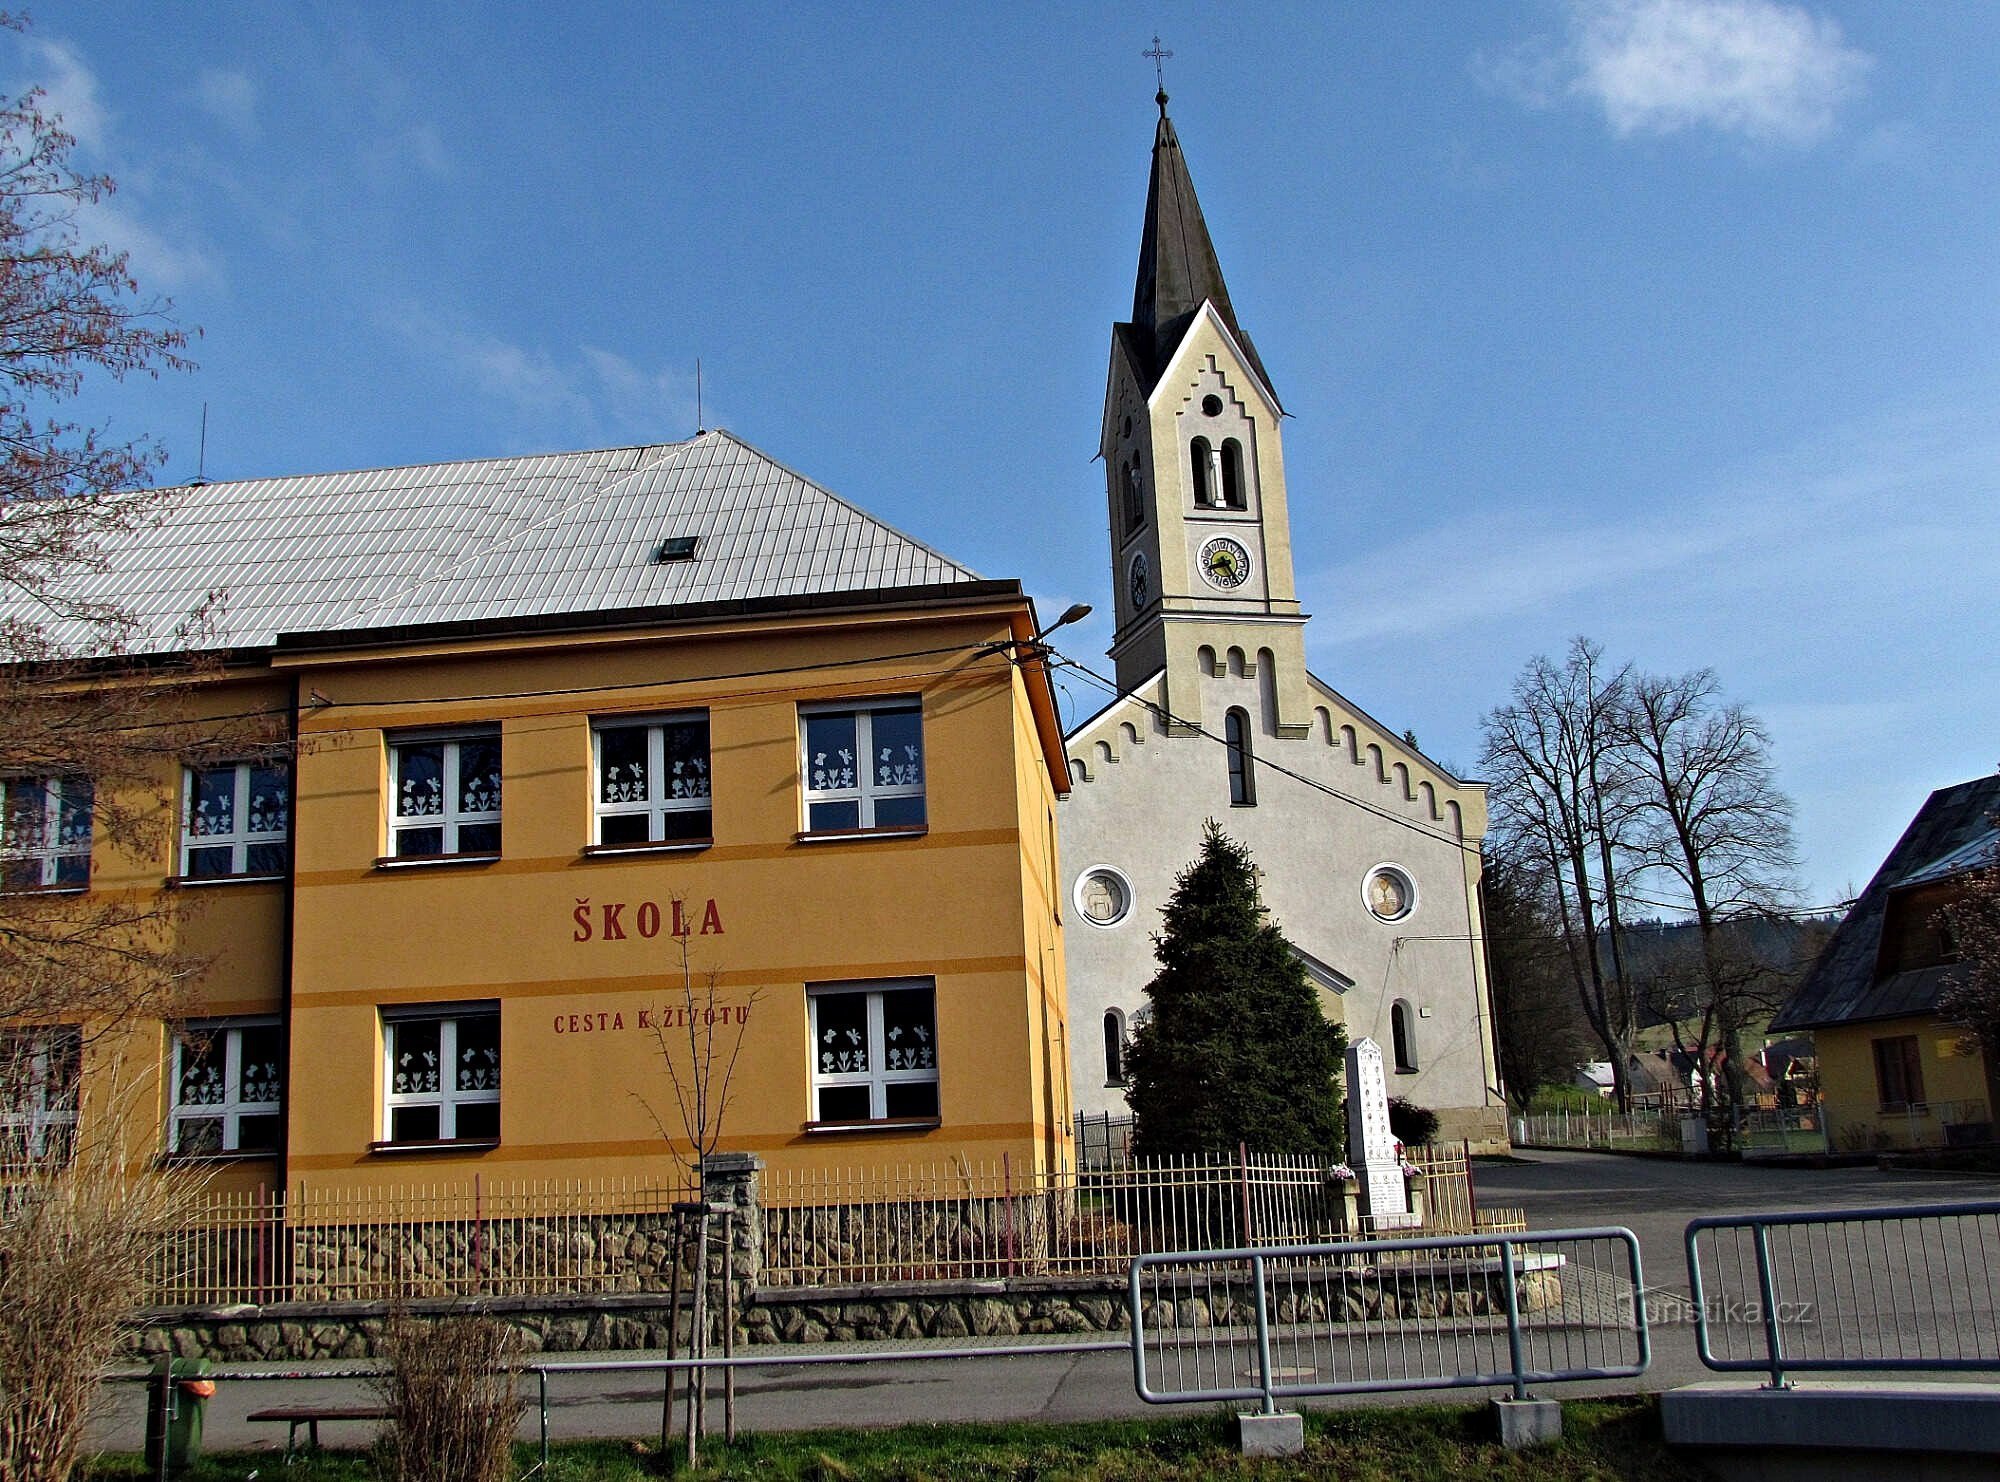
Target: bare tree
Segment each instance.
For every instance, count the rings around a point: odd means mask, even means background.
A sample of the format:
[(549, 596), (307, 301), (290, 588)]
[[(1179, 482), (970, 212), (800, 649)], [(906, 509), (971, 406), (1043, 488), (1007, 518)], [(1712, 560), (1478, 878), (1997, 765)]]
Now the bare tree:
[(1744, 1103), (1742, 1032), (1751, 1018), (1770, 1013), (1786, 989), (1785, 975), (1748, 946), (1747, 936), (1725, 932), (1727, 924), (1776, 910), (1795, 897), (1791, 800), (1776, 787), (1768, 733), (1740, 704), (1722, 702), (1714, 671), (1702, 668), (1681, 676), (1629, 675), (1613, 720), (1613, 740), (1626, 758), (1634, 781), (1628, 794), (1632, 825), (1623, 841), (1641, 881), (1664, 883), (1671, 898), (1654, 904), (1686, 909), (1697, 928), (1699, 950), (1692, 995), (1681, 995), (1691, 1012), (1674, 1018), (1678, 1037), (1684, 1024), (1697, 1028), (1693, 1044), (1681, 1046), (1696, 1063), (1704, 1116), (1715, 1110), (1716, 1078), (1710, 1060), (1719, 1061), (1724, 1104), (1733, 1119)]
[[(750, 1016), (763, 991), (755, 988), (739, 1002), (726, 1002), (720, 992), (720, 969), (697, 970), (693, 959), (692, 932), (678, 932), (673, 937), (678, 953), (678, 1002), (664, 1006), (651, 1028), (673, 1101), (673, 1124), (643, 1093), (633, 1092), (697, 1190), (703, 1186), (708, 1160), (720, 1149), (727, 1115), (734, 1099), (734, 1078)], [(673, 897), (673, 920), (682, 921), (686, 901)]]
[[(711, 1159), (720, 1149), (734, 1093), (734, 1078), (748, 1023), (762, 990), (754, 989), (737, 1003), (725, 1002), (720, 992), (720, 970), (712, 966), (698, 973), (694, 963), (691, 930), (673, 933), (679, 960), (679, 1003), (663, 1006), (652, 1028), (672, 1097), (678, 1136), (651, 1100), (635, 1092), (661, 1136), (692, 1179), (699, 1207), (693, 1212), (692, 1295), (689, 1336), (690, 1357), (706, 1358), (712, 1319), (707, 1295), (711, 1228), (710, 1209), (706, 1201), (706, 1177)], [(690, 1372), (686, 1424), (686, 1458), (690, 1467), (696, 1463), (699, 1438), (705, 1427), (707, 1368), (697, 1367)], [(728, 1439), (735, 1439), (734, 1369), (724, 1374), (724, 1404)], [(732, 1210), (722, 1232), (725, 1283), (729, 1282), (734, 1235)], [(725, 1353), (732, 1349), (734, 1312), (727, 1288), (721, 1320)], [(684, 898), (672, 900), (672, 919), (678, 923), (686, 917)], [(665, 1405), (671, 1408), (674, 1380), (669, 1374)]]
[[(78, 212), (113, 193), (113, 181), (75, 167), (73, 138), (48, 114), (39, 89), (0, 102), (0, 777), (5, 779), (0, 812), (0, 1018), (32, 1017), (91, 1025), (160, 1009), (195, 966), (175, 949), (178, 899), (41, 893), (86, 881), (93, 842), (137, 852), (151, 848), (172, 818), (157, 792), (164, 758), (177, 756), (192, 734), (175, 723), (175, 702), (198, 669), (186, 661), (144, 662), (140, 651), (187, 648), (209, 613), (190, 613), (173, 633), (145, 635), (129, 610), (76, 579), (103, 568), (105, 544), (157, 520), (171, 492), (142, 488), (163, 457), (149, 440), (118, 441), (65, 417), (60, 409), (91, 380), (184, 369), (187, 334), (171, 322), (167, 302), (142, 295), (123, 254), (79, 238)], [(20, 18), (0, 16), (0, 26), (25, 30)]]
[[(0, 1021), (10, 1021), (0, 1073), (0, 1188), (0, 1480), (38, 1482), (70, 1476), (100, 1374), (142, 1298), (165, 1232), (181, 1221), (201, 1179), (133, 1164), (115, 1129), (139, 1123), (157, 1103), (152, 1055), (138, 1054), (145, 1076), (128, 1077), (115, 1035), (134, 1020), (164, 1015), (201, 966), (182, 951), (186, 893), (87, 891), (94, 847), (144, 857), (175, 824), (171, 777), (196, 731), (182, 723), (183, 699), (211, 667), (172, 655), (198, 645), (214, 601), (153, 633), (90, 576), (105, 570), (108, 545), (157, 521), (173, 494), (143, 487), (163, 458), (148, 440), (121, 441), (67, 417), (64, 406), (97, 382), (185, 368), (186, 333), (171, 322), (167, 302), (142, 295), (123, 254), (81, 238), (78, 214), (112, 193), (112, 182), (73, 163), (74, 141), (35, 90), (0, 100)], [(92, 1038), (114, 1041), (91, 1067), (93, 1112), (112, 1136), (77, 1140), (78, 1077)], [(0, 15), (0, 26), (23, 31), (22, 19)]]
[(1630, 1058), (1637, 1031), (1637, 1005), (1624, 964), (1621, 937), (1624, 832), (1630, 827), (1630, 768), (1617, 746), (1616, 723), (1629, 677), (1623, 668), (1604, 675), (1602, 647), (1578, 636), (1560, 664), (1538, 655), (1515, 681), (1511, 702), (1486, 716), (1482, 761), (1491, 785), (1492, 825), (1496, 844), (1509, 858), (1530, 863), (1552, 882), (1556, 918), (1583, 1013), (1610, 1060), (1620, 1108), (1630, 1107)]
[[(102, 1375), (140, 1309), (168, 1248), (165, 1236), (185, 1223), (202, 1182), (186, 1172), (127, 1167), (124, 1149), (104, 1139), (60, 1149), (13, 1137), (0, 1161), (4, 1206), (0, 1220), (0, 1482), (68, 1482), (77, 1464)], [(101, 1101), (115, 1112), (146, 1089), (143, 1082), (108, 1091)]]

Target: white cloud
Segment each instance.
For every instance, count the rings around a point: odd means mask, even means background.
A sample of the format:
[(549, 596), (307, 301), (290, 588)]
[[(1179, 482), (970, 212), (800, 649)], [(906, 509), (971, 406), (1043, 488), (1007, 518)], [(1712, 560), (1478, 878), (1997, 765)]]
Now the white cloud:
[(23, 45), (31, 78), (46, 93), (42, 112), (59, 117), (63, 128), (88, 152), (103, 149), (110, 119), (99, 99), (97, 78), (78, 50), (67, 42), (32, 36)]
[(171, 233), (149, 222), (139, 198), (145, 195), (146, 174), (123, 159), (117, 135), (115, 114), (103, 103), (98, 78), (81, 51), (66, 40), (32, 35), (21, 42), (23, 85), (39, 86), (44, 93), (42, 113), (55, 119), (76, 140), (76, 158), (83, 173), (107, 170), (131, 189), (76, 204), (73, 211), (78, 240), (128, 254), (131, 271), (145, 291), (173, 292), (216, 276), (215, 265), (193, 233)]
[(582, 346), (572, 358), (530, 348), (485, 331), (446, 319), (424, 306), (411, 305), (383, 317), (395, 335), (414, 350), (437, 360), (502, 410), (514, 428), (541, 442), (572, 447), (620, 441), (646, 442), (682, 439), (694, 432), (693, 375), (670, 370), (648, 370), (611, 351)]
[(200, 108), (245, 138), (255, 138), (259, 131), (257, 115), (258, 93), (255, 81), (239, 70), (205, 66), (197, 76), (193, 98)]
[[(1991, 470), (2000, 464), (2000, 433), (1983, 390), (1931, 407), (1885, 416), (1873, 426), (1828, 433), (1818, 441), (1677, 500), (1657, 499), (1631, 516), (1530, 523), (1517, 517), (1487, 516), (1424, 531), (1311, 578), (1307, 588), (1340, 594), (1338, 617), (1327, 627), (1338, 645), (1469, 631), (1507, 619), (1546, 618), (1583, 608), (1617, 612), (1630, 621), (1672, 628), (1684, 613), (1754, 606), (1762, 620), (1807, 634), (1838, 626), (1856, 640), (1911, 601), (1929, 608), (1971, 580), (1949, 551), (2000, 537), (2000, 515), (1990, 501)], [(1464, 561), (1439, 562), (1445, 550), (1467, 553)], [(1630, 509), (1634, 500), (1606, 498), (1605, 504)]]
[(1536, 38), (1508, 52), (1479, 59), (1475, 66), (1492, 86), (1532, 107), (1551, 107), (1567, 96), (1582, 99), (1599, 109), (1616, 134), (1667, 133), (1701, 127), (1766, 141), (1805, 146), (1831, 131), (1838, 108), (1857, 95), (1873, 59), (1847, 44), (1836, 21), (1775, 0), (1571, 0), (1565, 36)]

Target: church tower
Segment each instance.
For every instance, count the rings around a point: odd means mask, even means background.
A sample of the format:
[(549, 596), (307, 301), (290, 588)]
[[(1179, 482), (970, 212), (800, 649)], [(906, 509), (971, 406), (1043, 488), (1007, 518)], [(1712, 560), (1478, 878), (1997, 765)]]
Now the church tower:
[(1100, 448), (1106, 470), (1116, 622), (1111, 653), (1120, 690), (1130, 693), (1162, 675), (1160, 701), (1183, 732), (1200, 720), (1200, 679), (1237, 671), (1261, 676), (1276, 705), (1271, 727), (1278, 736), (1303, 737), (1311, 718), (1303, 642), (1304, 615), (1296, 597), (1283, 468), (1279, 401), (1251, 340), (1238, 323), (1162, 90), (1131, 321), (1115, 325)]

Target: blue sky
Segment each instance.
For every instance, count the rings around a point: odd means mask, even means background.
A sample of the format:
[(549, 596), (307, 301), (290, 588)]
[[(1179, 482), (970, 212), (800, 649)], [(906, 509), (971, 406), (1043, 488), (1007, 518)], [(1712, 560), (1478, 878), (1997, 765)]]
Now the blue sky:
[[(84, 412), (167, 442), (173, 479), (192, 475), (204, 401), (211, 479), (671, 439), (694, 430), (694, 360), (704, 362), (707, 418), (985, 573), (1022, 578), (1047, 617), (1078, 598), (1109, 612), (1104, 497), (1094, 454), (1111, 322), (1129, 311), (1154, 112), (1148, 38), (1164, 36), (1172, 108), (1238, 309), (1286, 401), (1288, 481), (1314, 670), (1445, 761), (1473, 768), (1480, 722), (1527, 659), (1582, 632), (1653, 671), (1709, 665), (1772, 729), (1782, 780), (1798, 802), (1806, 897), (1820, 903), (1865, 880), (1928, 790), (2000, 764), (1995, 558), (2000, 526), (2000, 119), (1992, 84), (2000, 8), (1711, 0), (1247, 6), (692, 6), (96, 4), (39, 10), (32, 35), (0, 40), (0, 74), (48, 86), (90, 165), (123, 186), (85, 221), (201, 331), (197, 374), (93, 390)], [(1065, 636), (1087, 662), (1109, 641), (1102, 615)]]

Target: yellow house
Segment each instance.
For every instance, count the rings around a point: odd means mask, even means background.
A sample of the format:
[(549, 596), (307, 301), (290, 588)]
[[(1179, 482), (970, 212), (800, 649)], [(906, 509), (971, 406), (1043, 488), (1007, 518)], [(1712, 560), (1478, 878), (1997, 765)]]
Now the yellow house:
[[(1064, 1155), (1071, 1116), (1053, 810), (1069, 779), (1032, 608), (1016, 582), (983, 580), (720, 431), (684, 443), (190, 487), (160, 524), (113, 541), (97, 583), (157, 633), (210, 589), (227, 593), (203, 643), (217, 662), (189, 704), (221, 725), (263, 716), (282, 745), (235, 756), (209, 746), (163, 762), (153, 784), (179, 817), (155, 855), (92, 851), (88, 828), (13, 829), (0, 843), (17, 887), (200, 898), (181, 931), (205, 965), (180, 1019), (93, 1035), (91, 1026), (44, 1025), (16, 1036), (53, 1067), (81, 1058), (81, 1099), (52, 1071), (16, 1123), (80, 1120), (83, 1139), (120, 1128), (132, 1152), (214, 1160), (223, 1186), (394, 1190), (481, 1173), (516, 1179), (663, 1175), (697, 1130), (680, 1108), (700, 1066), (711, 1068), (706, 1127), (723, 1148), (799, 1168), (968, 1156), (1038, 1170)], [(121, 1103), (93, 1093), (113, 1059), (156, 1069), (155, 1093)], [(84, 784), (26, 777), (9, 789), (57, 816)]]
[(2000, 837), (2000, 778), (1988, 777), (1937, 790), (1931, 795), (1842, 922), (1800, 987), (1771, 1023), (1772, 1033), (1812, 1030), (1829, 1135), (1836, 1150), (1957, 1146), (1993, 1141), (1994, 1071), (1964, 1026), (1941, 1017), (1937, 1005), (1958, 958), (1938, 911), (1962, 889), (1966, 875), (1992, 860)]

